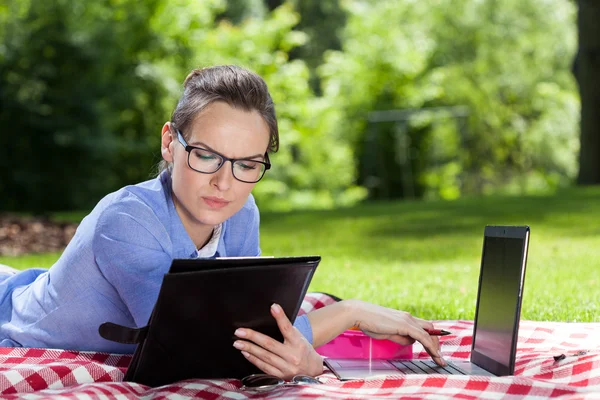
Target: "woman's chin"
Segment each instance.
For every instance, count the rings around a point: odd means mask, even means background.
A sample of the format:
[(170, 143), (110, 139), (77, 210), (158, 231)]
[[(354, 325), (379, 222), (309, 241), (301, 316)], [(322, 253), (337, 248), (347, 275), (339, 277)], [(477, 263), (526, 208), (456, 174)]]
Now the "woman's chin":
[(225, 212), (222, 210), (217, 211), (215, 210), (202, 210), (201, 214), (196, 216), (196, 221), (202, 225), (206, 225), (215, 226), (221, 224), (231, 216), (230, 214)]

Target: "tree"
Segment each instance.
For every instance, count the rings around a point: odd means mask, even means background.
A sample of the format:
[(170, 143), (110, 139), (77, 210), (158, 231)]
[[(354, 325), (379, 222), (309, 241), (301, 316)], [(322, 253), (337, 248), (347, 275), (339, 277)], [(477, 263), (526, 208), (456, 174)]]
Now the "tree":
[(323, 53), (328, 50), (341, 50), (341, 44), (339, 33), (346, 21), (346, 14), (340, 4), (340, 0), (247, 0), (243, 1), (228, 2), (227, 7), (217, 18), (230, 20), (234, 25), (238, 25), (248, 18), (261, 18), (285, 4), (291, 4), (300, 17), (300, 21), (294, 26), (294, 30), (302, 32), (309, 38), (302, 46), (298, 46), (290, 50), (289, 56), (290, 60), (300, 59), (306, 63), (309, 68), (311, 89), (318, 93), (320, 89), (320, 84), (316, 69), (323, 61)]
[(279, 152), (271, 157), (273, 167), (252, 192), (262, 209), (327, 208), (349, 204), (364, 197), (365, 191), (355, 186), (355, 164), (348, 142), (344, 136), (337, 133), (334, 125), (339, 107), (328, 98), (321, 98), (315, 95), (309, 84), (310, 72), (305, 62), (299, 59), (289, 60), (290, 51), (306, 42), (307, 34), (293, 29), (299, 22), (300, 15), (295, 11), (292, 2), (286, 2), (261, 17), (259, 12), (246, 18), (236, 25), (222, 19), (200, 35), (188, 30), (187, 34), (196, 38), (195, 45), (198, 51), (188, 62), (188, 66), (203, 66), (219, 64), (235, 64), (247, 67), (261, 75), (267, 83), (276, 105), (281, 140)]
[[(166, 116), (161, 102), (165, 92), (160, 77), (153, 73), (152, 61), (164, 53), (156, 36), (147, 25), (159, 4), (158, 0), (140, 2), (132, 0), (119, 1), (103, 0), (83, 5), (79, 1), (11, 0), (0, 11), (0, 126), (4, 127), (0, 140), (0, 147), (4, 153), (0, 158), (0, 195), (3, 210), (20, 210), (43, 213), (56, 210), (83, 209), (90, 207), (108, 192), (126, 184), (148, 178), (154, 156), (153, 150), (158, 149), (160, 125)], [(147, 134), (151, 129), (156, 132), (154, 136)]]
[(580, 146), (578, 184), (600, 184), (600, 24), (600, 3), (596, 0), (579, 0), (578, 18), (579, 38), (579, 50), (575, 62), (574, 71), (579, 87), (581, 99), (581, 121)]
[(300, 20), (290, 1), (270, 11), (258, 0), (249, 0), (246, 7), (235, 7), (228, 12), (226, 0), (100, 0), (83, 4), (77, 0), (10, 0), (0, 6), (0, 124), (3, 128), (0, 142), (0, 211), (52, 212), (56, 210), (89, 209), (104, 195), (123, 186), (150, 178), (160, 155), (160, 129), (175, 106), (182, 90), (182, 81), (191, 69), (215, 64), (236, 64), (248, 67), (265, 78), (276, 103), (281, 135), (280, 152), (272, 157), (273, 167), (254, 192), (262, 208), (331, 207), (358, 199), (365, 192), (353, 186), (355, 168), (347, 142), (333, 134), (331, 123), (336, 108), (314, 95), (309, 84), (310, 70), (301, 59), (290, 60), (289, 52), (306, 41), (306, 34), (293, 29)]
[[(522, 192), (538, 188), (547, 189), (570, 184), (577, 174), (578, 131), (577, 126), (579, 107), (575, 81), (570, 71), (570, 61), (576, 49), (575, 8), (573, 4), (559, 0), (495, 0), (475, 2), (470, 0), (441, 0), (434, 2), (401, 2), (390, 0), (348, 0), (342, 3), (348, 13), (347, 23), (341, 34), (343, 51), (328, 51), (324, 64), (319, 69), (323, 84), (323, 94), (340, 107), (340, 119), (335, 128), (352, 142), (357, 158), (363, 152), (369, 128), (365, 122), (372, 110), (407, 109), (466, 105), (470, 110), (465, 137), (461, 136), (453, 121), (439, 124), (428, 118), (412, 121), (402, 135), (409, 135), (412, 156), (417, 160), (440, 154), (444, 159), (448, 150), (457, 149), (455, 160), (436, 166), (429, 162), (414, 164), (417, 187), (414, 193), (422, 192), (427, 196), (455, 197), (461, 193), (487, 193), (501, 191)], [(388, 142), (381, 145), (389, 154), (399, 147)], [(388, 175), (402, 175), (401, 167), (397, 166)], [(367, 183), (363, 174), (361, 183)], [(398, 185), (394, 179), (389, 184)]]

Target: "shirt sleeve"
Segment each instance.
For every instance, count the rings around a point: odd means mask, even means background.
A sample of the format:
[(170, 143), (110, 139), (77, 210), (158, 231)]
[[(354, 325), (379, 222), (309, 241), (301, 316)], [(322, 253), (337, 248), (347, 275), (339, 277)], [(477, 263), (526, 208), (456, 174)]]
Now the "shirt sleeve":
[(162, 246), (171, 244), (168, 233), (153, 211), (144, 203), (132, 200), (114, 204), (108, 207), (99, 218), (93, 239), (93, 245), (95, 260), (101, 272), (107, 280), (118, 292), (120, 298), (113, 301), (122, 301), (138, 327), (147, 325), (151, 313), (157, 298), (163, 278), (171, 263), (171, 254)]
[(313, 334), (311, 325), (307, 315), (303, 315), (298, 317), (297, 317), (294, 323), (294, 325), (302, 334), (308, 341), (312, 346), (313, 342)]

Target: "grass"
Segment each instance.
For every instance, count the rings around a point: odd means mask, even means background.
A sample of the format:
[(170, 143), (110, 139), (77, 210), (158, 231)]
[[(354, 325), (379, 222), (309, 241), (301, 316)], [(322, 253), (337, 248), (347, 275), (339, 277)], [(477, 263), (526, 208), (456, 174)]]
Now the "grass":
[[(472, 319), (474, 314), (484, 226), (505, 224), (528, 225), (532, 228), (524, 294), (522, 318), (533, 320), (574, 321), (600, 321), (600, 187), (566, 189), (553, 196), (465, 198), (453, 201), (371, 203), (352, 208), (329, 211), (313, 211), (286, 213), (262, 213), (261, 238), (263, 254), (277, 256), (318, 254), (323, 257), (309, 290), (329, 292), (344, 298), (357, 298), (405, 310), (426, 319)], [(0, 262), (20, 268), (37, 266), (48, 267), (58, 258), (59, 253), (18, 257), (0, 257)]]
[(328, 212), (303, 212), (288, 214), (264, 214), (262, 220), (261, 241), (264, 254), (285, 255), (320, 254), (323, 258), (309, 290), (330, 292), (344, 298), (352, 297), (406, 310), (428, 319), (472, 319), (474, 315), (484, 225), (503, 224), (528, 225), (532, 228), (522, 314), (523, 319), (566, 321), (600, 321), (600, 187), (568, 189), (553, 196), (541, 197), (491, 197), (462, 199), (450, 202), (395, 202), (363, 205), (359, 207)]

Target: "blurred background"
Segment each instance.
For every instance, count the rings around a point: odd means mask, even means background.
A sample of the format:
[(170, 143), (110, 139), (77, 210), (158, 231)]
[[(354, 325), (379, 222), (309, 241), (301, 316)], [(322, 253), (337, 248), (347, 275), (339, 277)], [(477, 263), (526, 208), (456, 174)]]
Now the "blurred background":
[[(579, 71), (583, 87), (596, 90), (588, 98), (590, 109), (598, 110), (598, 31), (590, 22), (583, 40), (594, 53), (578, 52), (577, 2), (564, 0), (492, 0), (386, 1), (364, 0), (202, 0), (2, 0), (0, 7), (0, 210), (37, 213), (90, 209), (104, 195), (123, 186), (151, 178), (159, 158), (160, 129), (176, 104), (185, 76), (193, 68), (217, 64), (240, 64), (265, 77), (278, 108), (282, 148), (272, 159), (275, 167), (254, 191), (262, 210), (323, 209), (352, 205), (359, 201), (402, 198), (453, 199), (467, 195), (503, 193), (520, 194), (549, 192), (577, 183), (600, 183), (598, 115), (588, 115), (589, 147), (581, 145), (581, 99), (576, 78)], [(582, 0), (580, 6), (598, 12), (598, 4)], [(595, 18), (592, 12), (582, 12), (582, 17)]]
[(183, 81), (191, 69), (218, 64), (239, 64), (265, 77), (276, 104), (281, 136), (281, 150), (271, 158), (273, 167), (253, 191), (261, 210), (261, 245), (264, 255), (322, 254), (323, 260), (309, 288), (404, 309), (427, 319), (473, 319), (484, 225), (493, 224), (530, 225), (532, 231), (523, 314), (526, 320), (600, 321), (600, 200), (600, 3), (596, 0), (228, 0), (0, 0), (0, 262), (18, 268), (51, 267), (71, 238), (79, 222), (107, 192), (154, 177), (160, 157), (160, 132), (180, 97)]

